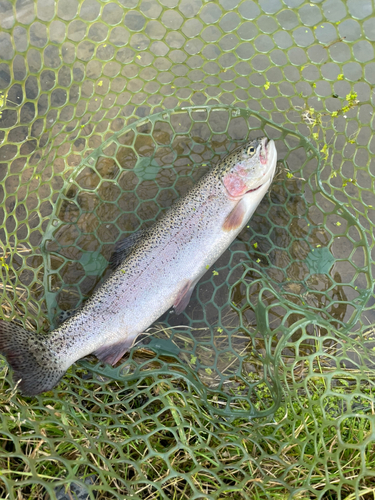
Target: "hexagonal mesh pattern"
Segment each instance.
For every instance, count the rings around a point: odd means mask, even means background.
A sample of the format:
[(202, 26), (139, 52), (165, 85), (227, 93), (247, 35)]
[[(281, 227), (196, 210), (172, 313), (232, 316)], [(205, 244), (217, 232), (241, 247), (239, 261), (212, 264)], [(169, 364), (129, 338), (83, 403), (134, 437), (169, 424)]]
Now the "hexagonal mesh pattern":
[(276, 141), (279, 161), (277, 177), (249, 224), (199, 284), (184, 315), (164, 314), (117, 368), (82, 361), (73, 367), (56, 390), (33, 399), (21, 398), (13, 389), (5, 364), (1, 364), (0, 490), (3, 498), (60, 498), (66, 488), (71, 496), (84, 488), (90, 498), (172, 498), (219, 499), (288, 498), (355, 499), (373, 490), (375, 445), (373, 408), (374, 354), (372, 272), (374, 193), (373, 89), (375, 81), (373, 4), (369, 1), (235, 0), (208, 2), (197, 0), (16, 0), (0, 0), (0, 169), (1, 295), (2, 315), (42, 334), (58, 323), (61, 312), (76, 308), (109, 273), (106, 266), (116, 241), (155, 220), (222, 156), (248, 138), (265, 134)]

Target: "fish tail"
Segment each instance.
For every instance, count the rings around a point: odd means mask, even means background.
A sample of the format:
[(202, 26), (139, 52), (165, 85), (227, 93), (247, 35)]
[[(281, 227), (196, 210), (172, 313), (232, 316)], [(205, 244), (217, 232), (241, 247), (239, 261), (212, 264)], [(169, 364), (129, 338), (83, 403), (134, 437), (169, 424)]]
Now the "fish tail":
[(0, 352), (6, 359), (13, 371), (13, 379), (15, 383), (19, 383), (18, 387), (24, 395), (32, 396), (51, 389), (57, 384), (64, 374), (66, 370), (62, 368), (61, 363), (54, 353), (47, 338), (24, 329), (16, 324), (0, 320)]

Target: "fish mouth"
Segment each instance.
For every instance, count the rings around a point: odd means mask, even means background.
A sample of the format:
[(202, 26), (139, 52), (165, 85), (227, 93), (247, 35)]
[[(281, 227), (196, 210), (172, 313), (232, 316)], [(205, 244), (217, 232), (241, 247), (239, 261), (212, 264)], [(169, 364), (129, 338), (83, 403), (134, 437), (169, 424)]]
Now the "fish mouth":
[(275, 143), (272, 139), (269, 141), (266, 137), (261, 139), (260, 149), (260, 159), (261, 163), (268, 166), (268, 171), (265, 173), (267, 181), (271, 176), (271, 181), (273, 177), (276, 169), (277, 153)]
[(268, 155), (268, 150), (267, 146), (269, 142), (267, 137), (266, 137), (259, 139), (260, 141), (260, 143), (258, 147), (259, 153), (259, 159), (262, 165), (266, 165), (267, 164), (269, 153)]
[(259, 159), (261, 164), (269, 167), (263, 175), (265, 176), (261, 179), (261, 183), (257, 186), (246, 191), (246, 194), (256, 191), (261, 188), (264, 184), (269, 183), (272, 181), (275, 172), (276, 164), (276, 148), (273, 140), (269, 140), (265, 137), (259, 139), (258, 151)]
[(246, 194), (256, 191), (261, 188), (263, 184), (261, 184), (257, 187), (252, 189), (247, 190), (245, 194)]
[[(223, 177), (222, 181), (225, 188), (230, 199), (234, 200), (238, 200), (248, 193), (252, 193), (262, 188), (267, 190), (274, 176), (276, 167), (277, 153), (274, 141), (272, 140), (269, 141), (266, 137), (262, 137), (252, 142), (253, 155), (249, 158), (249, 153), (245, 153), (237, 161), (235, 167)], [(254, 145), (256, 148), (256, 152), (254, 152)]]

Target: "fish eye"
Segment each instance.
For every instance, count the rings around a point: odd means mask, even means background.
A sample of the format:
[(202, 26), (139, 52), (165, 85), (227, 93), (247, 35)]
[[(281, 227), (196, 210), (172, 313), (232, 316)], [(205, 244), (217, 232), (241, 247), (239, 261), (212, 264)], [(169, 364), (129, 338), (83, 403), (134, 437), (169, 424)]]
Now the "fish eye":
[(252, 146), (250, 146), (247, 150), (247, 154), (249, 155), (254, 153), (255, 152), (255, 148)]

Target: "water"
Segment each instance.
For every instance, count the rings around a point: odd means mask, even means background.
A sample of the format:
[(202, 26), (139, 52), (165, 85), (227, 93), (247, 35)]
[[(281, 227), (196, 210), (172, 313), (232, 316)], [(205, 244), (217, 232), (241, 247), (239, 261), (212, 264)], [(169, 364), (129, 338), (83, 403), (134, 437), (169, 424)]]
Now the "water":
[[(236, 240), (217, 262), (200, 281), (185, 312), (177, 317), (172, 310), (161, 317), (160, 322), (174, 328), (168, 338), (165, 330), (157, 331), (156, 337), (172, 339), (181, 351), (180, 358), (188, 362), (191, 348), (200, 365), (208, 367), (209, 374), (203, 370), (202, 376), (211, 387), (219, 387), (230, 366), (236, 373), (242, 356), (248, 356), (246, 373), (259, 375), (264, 369), (258, 358), (275, 352), (280, 341), (284, 341), (285, 328), (292, 330), (297, 321), (312, 314), (340, 330), (354, 327), (360, 311), (368, 299), (369, 275), (367, 256), (363, 246), (364, 237), (355, 220), (348, 211), (322, 192), (317, 179), (318, 162), (315, 153), (303, 139), (271, 124), (262, 123), (261, 117), (248, 112), (223, 107), (214, 111), (202, 108), (191, 112), (162, 113), (113, 136), (72, 175), (59, 202), (56, 217), (51, 223), (52, 237), (46, 242), (49, 270), (51, 312), (56, 319), (60, 311), (76, 308), (110, 274), (107, 264), (116, 241), (142, 227), (147, 227), (180, 197), (221, 157), (247, 138), (263, 135), (260, 125), (276, 143), (279, 161), (277, 175), (268, 194), (262, 201), (255, 214)], [(263, 324), (259, 320), (259, 312), (268, 309)], [(228, 352), (227, 356), (215, 361), (218, 352)], [(312, 342), (306, 342), (306, 350), (310, 349)]]

